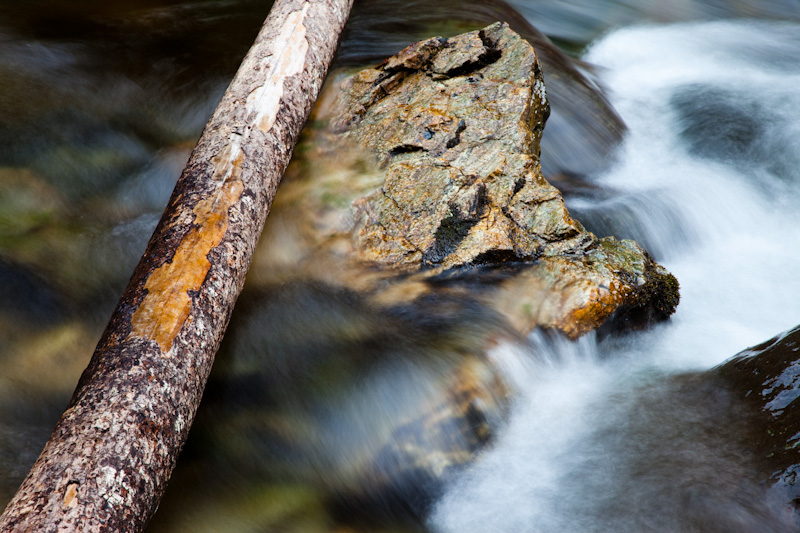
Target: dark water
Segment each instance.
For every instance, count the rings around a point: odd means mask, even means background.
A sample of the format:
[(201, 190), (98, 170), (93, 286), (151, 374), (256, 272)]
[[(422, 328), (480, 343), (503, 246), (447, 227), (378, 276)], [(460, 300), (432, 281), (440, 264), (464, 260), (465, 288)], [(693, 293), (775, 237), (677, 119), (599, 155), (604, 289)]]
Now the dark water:
[[(326, 288), (289, 285), (276, 292), (253, 286), (244, 296), (193, 434), (152, 530), (233, 531), (430, 530), (443, 531), (782, 531), (785, 517), (748, 480), (750, 464), (733, 428), (717, 422), (731, 407), (716, 388), (694, 398), (674, 376), (709, 368), (741, 349), (800, 322), (797, 279), (798, 118), (797, 86), (800, 4), (788, 1), (687, 2), (543, 1), (357, 1), (336, 63), (340, 68), (373, 63), (422, 37), (456, 34), (503, 18), (541, 49), (551, 49), (544, 70), (553, 111), (542, 145), (544, 171), (565, 191), (571, 211), (597, 233), (636, 238), (682, 280), (684, 301), (672, 324), (641, 336), (598, 344), (593, 337), (575, 345), (534, 340), (524, 347), (507, 347), (506, 359), (526, 389), (497, 445), (443, 493), (426, 521), (391, 499), (392, 490), (371, 494), (363, 462), (375, 464), (376, 448), (370, 442), (414, 402), (435, 403), (456, 354), (477, 350), (494, 331), (493, 318), (459, 302), (434, 302), (443, 309), (436, 323), (419, 306), (381, 314), (352, 294)], [(203, 126), (267, 13), (264, 3), (252, 1), (1, 2), (0, 7), (0, 500), (10, 498), (56, 422)], [(263, 327), (260, 318), (288, 305), (280, 320)], [(277, 336), (281, 342), (264, 347), (263, 334)], [(734, 436), (720, 445), (718, 434)]]

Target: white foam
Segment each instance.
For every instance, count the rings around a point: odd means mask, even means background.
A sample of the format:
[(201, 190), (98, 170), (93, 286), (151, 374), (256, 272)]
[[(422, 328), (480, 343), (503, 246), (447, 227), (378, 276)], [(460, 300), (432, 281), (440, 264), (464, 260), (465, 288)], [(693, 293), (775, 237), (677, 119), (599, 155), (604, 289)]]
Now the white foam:
[[(582, 443), (598, 431), (602, 414), (592, 407), (609, 401), (611, 395), (635, 388), (648, 375), (706, 369), (800, 322), (800, 217), (795, 206), (800, 198), (800, 168), (791, 170), (800, 153), (800, 106), (796, 94), (800, 67), (786, 68), (779, 62), (800, 55), (799, 27), (785, 24), (728, 22), (639, 27), (616, 31), (592, 46), (585, 59), (603, 67), (612, 102), (630, 127), (617, 167), (598, 179), (603, 186), (669, 202), (691, 234), (691, 246), (683, 246), (684, 235), (668, 226), (652, 228), (666, 244), (662, 262), (681, 282), (681, 305), (669, 324), (600, 346), (600, 355), (585, 343), (573, 348), (538, 343), (537, 348), (558, 355), (544, 363), (530, 362), (525, 378), (530, 380), (500, 440), (454, 483), (439, 502), (430, 521), (435, 531), (557, 532), (593, 529), (594, 516), (574, 516), (575, 509), (592, 509), (574, 498), (620, 482), (612, 476), (607, 480), (585, 479), (587, 461), (603, 461), (603, 446), (595, 442), (593, 456), (581, 455)], [(681, 123), (670, 98), (687, 86), (710, 87), (748, 97), (775, 113), (764, 134), (778, 159), (785, 158), (788, 174), (776, 175), (767, 164), (759, 167), (721, 157), (714, 159), (695, 154), (681, 134)], [(648, 225), (645, 201), (641, 224)]]

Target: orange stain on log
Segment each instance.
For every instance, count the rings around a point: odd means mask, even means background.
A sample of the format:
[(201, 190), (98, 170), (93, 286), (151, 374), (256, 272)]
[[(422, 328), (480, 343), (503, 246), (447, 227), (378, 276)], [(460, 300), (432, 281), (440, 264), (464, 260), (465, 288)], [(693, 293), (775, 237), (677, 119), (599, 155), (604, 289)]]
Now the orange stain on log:
[(228, 227), (228, 210), (241, 196), (243, 185), (240, 179), (242, 156), (240, 150), (235, 160), (226, 163), (228, 177), (216, 196), (200, 201), (193, 211), (195, 215), (194, 227), (181, 241), (171, 261), (165, 263), (153, 271), (145, 285), (147, 295), (131, 317), (131, 334), (156, 341), (164, 355), (168, 353), (174, 340), (189, 317), (192, 305), (192, 298), (189, 292), (199, 290), (211, 266), (208, 253), (220, 243)]

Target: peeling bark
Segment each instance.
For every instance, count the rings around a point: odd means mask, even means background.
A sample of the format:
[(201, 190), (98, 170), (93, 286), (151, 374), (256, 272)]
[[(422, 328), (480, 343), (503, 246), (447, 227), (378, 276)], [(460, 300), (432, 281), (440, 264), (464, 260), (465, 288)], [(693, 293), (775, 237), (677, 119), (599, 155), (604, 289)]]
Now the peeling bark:
[(163, 216), (148, 245), (67, 408), (45, 448), (0, 519), (0, 531), (141, 531), (154, 513), (192, 423), (219, 343), (226, 327), (279, 182), (329, 66), (353, 0), (278, 0), (205, 130), (179, 180)]

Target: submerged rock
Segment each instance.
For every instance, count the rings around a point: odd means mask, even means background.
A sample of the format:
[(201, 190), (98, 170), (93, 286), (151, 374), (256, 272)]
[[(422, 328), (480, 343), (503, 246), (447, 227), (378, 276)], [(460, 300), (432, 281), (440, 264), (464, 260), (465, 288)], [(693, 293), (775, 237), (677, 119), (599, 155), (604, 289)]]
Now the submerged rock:
[(720, 375), (738, 399), (751, 408), (753, 413), (749, 438), (759, 463), (761, 478), (757, 481), (771, 488), (774, 498), (792, 507), (796, 525), (800, 523), (800, 479), (800, 400), (800, 325), (759, 345), (743, 351), (716, 369), (714, 373)]
[[(223, 468), (257, 484), (267, 478), (307, 483), (322, 491), (346, 515), (370, 515), (393, 521), (420, 521), (445, 481), (492, 439), (508, 412), (512, 392), (503, 371), (489, 359), (490, 348), (502, 337), (513, 338), (499, 318), (486, 308), (468, 300), (430, 297), (416, 304), (388, 309), (375, 308), (356, 293), (313, 283), (289, 283), (273, 290), (243, 296), (240, 318), (232, 326), (206, 393), (197, 432), (214, 442), (211, 447), (232, 462)], [(204, 416), (213, 422), (203, 425)]]

